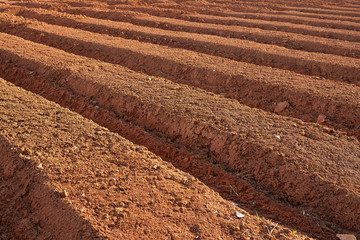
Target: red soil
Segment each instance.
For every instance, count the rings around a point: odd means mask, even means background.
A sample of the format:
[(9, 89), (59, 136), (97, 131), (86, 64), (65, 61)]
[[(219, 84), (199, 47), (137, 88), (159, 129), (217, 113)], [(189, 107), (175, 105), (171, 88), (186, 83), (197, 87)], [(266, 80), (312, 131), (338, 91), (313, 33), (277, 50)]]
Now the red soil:
[[(225, 1), (126, 1), (106, 1), (29, 2), (0, 1), (0, 78), (0, 104), (1, 160), (0, 165), (1, 191), (1, 215), (0, 239), (92, 238), (131, 239), (300, 239), (312, 237), (320, 239), (336, 239), (336, 233), (360, 234), (360, 64), (360, 50), (359, 15), (350, 8), (357, 6), (355, 2), (320, 2), (267, 1), (257, 3)], [(245, 218), (236, 218), (235, 211), (245, 213)], [(134, 145), (118, 135), (147, 148)], [(241, 209), (227, 200), (235, 201)]]
[[(138, 146), (84, 118), (39, 97), (14, 86), (0, 79), (1, 133), (1, 195), (1, 239), (139, 239), (145, 236), (151, 239), (208, 239), (261, 238), (271, 239), (291, 238), (293, 230), (250, 214), (224, 199), (190, 175), (178, 170), (143, 147)], [(240, 220), (234, 215), (238, 211), (246, 216)]]

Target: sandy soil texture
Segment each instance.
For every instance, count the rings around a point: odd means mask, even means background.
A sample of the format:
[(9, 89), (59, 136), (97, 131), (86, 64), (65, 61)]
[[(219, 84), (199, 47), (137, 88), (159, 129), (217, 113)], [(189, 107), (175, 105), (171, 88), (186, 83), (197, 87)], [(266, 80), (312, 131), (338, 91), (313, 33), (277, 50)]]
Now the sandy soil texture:
[(279, 0), (254, 2), (222, 0), (192, 1), (113, 1), (109, 0), (85, 1), (5, 1), (0, 1), (0, 207), (0, 239), (339, 239), (336, 234), (350, 234), (360, 238), (360, 6), (356, 1), (307, 1)]

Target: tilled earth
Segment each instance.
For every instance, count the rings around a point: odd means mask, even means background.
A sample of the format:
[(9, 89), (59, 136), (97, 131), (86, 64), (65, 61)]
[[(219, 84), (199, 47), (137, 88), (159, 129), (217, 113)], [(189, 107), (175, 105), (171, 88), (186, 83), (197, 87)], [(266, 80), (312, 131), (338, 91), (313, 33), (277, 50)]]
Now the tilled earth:
[(157, 0), (99, 1), (15, 1), (1, 0), (0, 8), (0, 239), (338, 239), (337, 234), (360, 236), (360, 1), (306, 1), (282, 0), (249, 2), (229, 0), (185, 1)]

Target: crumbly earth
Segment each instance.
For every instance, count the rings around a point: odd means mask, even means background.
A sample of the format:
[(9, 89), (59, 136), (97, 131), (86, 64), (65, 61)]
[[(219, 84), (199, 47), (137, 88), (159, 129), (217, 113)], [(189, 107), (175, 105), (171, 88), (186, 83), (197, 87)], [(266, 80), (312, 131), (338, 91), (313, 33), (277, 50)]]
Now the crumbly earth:
[[(2, 110), (0, 117), (1, 126), (0, 145), (1, 163), (0, 174), (1, 182), (0, 207), (1, 239), (181, 239), (290, 239), (294, 237), (294, 229), (290, 229), (279, 224), (249, 213), (222, 198), (215, 192), (192, 176), (177, 169), (143, 147), (134, 144), (87, 119), (0, 79), (0, 106)], [(310, 239), (299, 232), (298, 239)], [(237, 212), (245, 216), (236, 217)]]
[[(293, 239), (311, 237), (322, 239), (337, 239), (336, 233), (360, 234), (360, 111), (360, 5), (354, 1), (299, 1), (282, 0), (249, 2), (241, 1), (109, 1), (6, 1), (0, 1), (0, 73), (2, 90), (2, 161), (0, 167), (2, 206), (1, 234), (3, 238), (52, 238), (58, 235), (62, 238), (159, 239)], [(64, 109), (35, 95), (37, 94), (70, 110)], [(236, 218), (235, 211), (245, 213), (245, 218)], [(134, 145), (121, 137), (146, 147)], [(241, 209), (228, 201), (238, 203)]]

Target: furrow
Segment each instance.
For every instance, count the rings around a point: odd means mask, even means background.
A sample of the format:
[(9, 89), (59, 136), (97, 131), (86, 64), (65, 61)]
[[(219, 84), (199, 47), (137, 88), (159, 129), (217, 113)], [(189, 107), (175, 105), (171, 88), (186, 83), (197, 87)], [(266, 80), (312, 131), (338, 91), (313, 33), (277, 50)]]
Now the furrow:
[[(228, 11), (249, 12), (257, 13), (277, 11), (281, 10), (282, 11), (295, 11), (305, 9), (304, 13), (317, 13), (319, 16), (328, 14), (333, 16), (337, 15), (339, 18), (344, 17), (348, 17), (359, 18), (358, 12), (354, 9), (345, 9), (341, 7), (328, 5), (318, 5), (310, 6), (307, 4), (299, 5), (293, 5), (287, 1), (286, 7), (280, 4), (267, 3), (263, 4), (258, 2), (245, 2), (242, 4), (231, 2), (230, 3), (217, 5), (217, 7)], [(189, 9), (193, 8), (196, 12), (196, 6), (187, 5), (183, 7), (187, 7)], [(309, 9), (314, 12), (305, 11)], [(341, 14), (340, 16), (338, 13), (339, 11)], [(318, 10), (321, 12), (316, 12)], [(202, 9), (206, 9), (205, 7)]]
[[(167, 30), (178, 31), (182, 31), (203, 34), (207, 34), (219, 36), (251, 40), (256, 42), (281, 46), (288, 48), (314, 52), (326, 53), (331, 54), (359, 58), (360, 56), (360, 43), (348, 42), (339, 40), (322, 38), (309, 36), (304, 36), (300, 34), (287, 33), (286, 35), (282, 32), (257, 29), (237, 26), (222, 26), (214, 24), (199, 23), (169, 18), (150, 16), (138, 16), (131, 12), (120, 12), (112, 17), (106, 12), (97, 11), (98, 14), (93, 14), (94, 17), (99, 16), (102, 18), (112, 18), (110, 20), (130, 22), (137, 25), (151, 27), (155, 27)], [(0, 11), (12, 12), (13, 14), (27, 18), (33, 18), (51, 24), (56, 24), (71, 27), (73, 24), (70, 19), (77, 21), (80, 24), (79, 18), (63, 13), (59, 13), (55, 11), (30, 9), (17, 9), (5, 8)], [(90, 17), (86, 22), (95, 24), (97, 20)], [(65, 19), (69, 19), (67, 24)], [(88, 30), (88, 28), (83, 29)]]
[[(355, 42), (360, 42), (360, 34), (356, 31), (336, 29), (311, 26), (302, 24), (284, 23), (253, 19), (251, 20), (234, 17), (234, 12), (229, 13), (213, 10), (197, 10), (198, 14), (195, 15), (190, 12), (185, 12), (180, 10), (152, 8), (148, 7), (136, 7), (122, 6), (121, 9), (135, 11), (161, 17), (174, 18), (204, 23), (210, 23), (222, 25), (241, 26), (254, 28), (258, 28), (266, 30), (271, 30), (294, 33), (299, 33), (299, 34), (329, 38)], [(121, 15), (121, 11), (117, 10), (104, 10), (82, 9), (67, 8), (61, 10), (73, 14), (82, 14), (90, 17), (101, 18), (112, 20), (119, 20), (119, 15)]]
[(238, 2), (239, 2), (246, 6), (256, 6), (264, 8), (271, 8), (288, 6), (299, 7), (323, 8), (325, 7), (332, 6), (332, 5), (337, 6), (338, 1), (322, 1), (322, 0), (314, 2), (312, 1), (300, 1), (302, 2), (296, 1), (283, 0), (273, 1), (259, 1), (255, 2), (253, 1), (241, 0), (237, 2), (232, 1), (228, 1), (218, 0), (219, 1), (214, 1), (216, 2), (223, 5), (224, 6), (228, 6), (239, 5)]
[[(280, 7), (270, 11), (261, 7), (249, 8), (249, 5), (241, 5), (237, 4), (232, 6), (216, 7), (203, 7), (199, 6), (197, 7), (188, 5), (172, 6), (158, 6), (158, 8), (164, 11), (174, 11), (179, 10), (191, 12), (195, 12), (207, 15), (213, 15), (227, 17), (255, 17), (260, 18), (261, 16), (265, 18), (270, 18), (266, 15), (270, 15), (275, 11), (279, 12), (286, 11), (294, 11), (304, 13), (313, 13), (311, 12), (303, 12), (301, 7), (286, 8)], [(339, 20), (342, 18), (348, 18), (359, 19), (359, 16), (354, 16), (351, 14), (348, 15), (346, 14), (340, 16), (336, 14), (327, 13), (321, 14), (317, 13), (318, 16), (326, 15), (337, 16), (339, 19), (329, 20), (317, 20), (309, 18), (304, 17), (286, 16), (281, 17), (279, 16), (273, 16), (272, 20), (279, 21), (288, 21), (290, 22), (304, 24), (304, 23), (315, 26), (320, 26), (336, 28), (345, 29), (351, 29), (353, 30), (358, 29), (358, 24), (351, 22), (352, 21), (347, 22), (346, 20), (343, 22), (334, 20)], [(141, 11), (156, 11), (156, 8), (143, 6), (142, 7), (136, 6), (134, 7), (125, 5), (117, 6), (117, 9), (137, 9)]]
[(255, 20), (244, 19), (233, 17), (228, 17), (205, 15), (200, 14), (196, 15), (189, 14), (185, 15), (185, 14), (181, 17), (186, 20), (210, 23), (226, 25), (233, 25), (249, 27), (258, 28), (266, 30), (272, 30), (286, 32), (297, 33), (301, 34), (321, 37), (326, 38), (330, 38), (348, 41), (356, 42), (360, 42), (360, 36), (359, 32), (347, 30), (341, 30), (328, 28), (316, 27), (312, 27), (305, 25), (300, 24), (284, 23), (278, 23), (270, 21), (260, 20)]
[(312, 18), (328, 19), (333, 20), (342, 20), (351, 22), (360, 23), (360, 18), (355, 17), (341, 16), (341, 17), (339, 16), (327, 14), (320, 14), (306, 13), (293, 10), (288, 10), (290, 11), (285, 11), (271, 12), (274, 14), (283, 14), (297, 16)]
[[(1, 239), (140, 239), (146, 236), (152, 239), (165, 239), (171, 236), (183, 239), (192, 239), (197, 237), (210, 238), (234, 239), (246, 230), (245, 237), (254, 238), (280, 239), (290, 238), (293, 230), (258, 217), (221, 198), (218, 194), (190, 175), (176, 169), (145, 148), (132, 143), (87, 119), (29, 92), (0, 79), (0, 155), (0, 175), (2, 180), (0, 184), (0, 227)], [(236, 210), (246, 216), (246, 221), (234, 218)], [(265, 233), (268, 229), (275, 228), (271, 235)], [(29, 81), (24, 73), (22, 82)], [(46, 91), (52, 91), (57, 89), (50, 88)], [(307, 237), (301, 234), (302, 240)]]
[(360, 17), (360, 13), (357, 11), (348, 11), (334, 10), (317, 8), (301, 7), (287, 7), (283, 9), (286, 10), (294, 10), (304, 12), (314, 13), (319, 14), (329, 14), (334, 15), (345, 16)]
[[(349, 11), (353, 13), (356, 12), (354, 8), (350, 8), (344, 9), (345, 4), (346, 3), (342, 2), (340, 7), (337, 1), (336, 3), (335, 0), (332, 4), (328, 1), (310, 3), (309, 1), (305, 2), (292, 2), (288, 1), (278, 2), (255, 2), (243, 1), (242, 4), (248, 7), (257, 7), (257, 10), (282, 10), (299, 8), (304, 9), (310, 9), (315, 11), (318, 10), (327, 10), (340, 11), (347, 12)], [(227, 6), (231, 9), (232, 6), (238, 7), (240, 5), (233, 2), (231, 2), (228, 4), (222, 6)], [(323, 13), (318, 13), (321, 14)]]
[[(246, 9), (243, 5), (234, 4), (232, 7), (228, 7), (231, 11), (227, 10), (214, 15), (243, 18), (250, 19), (255, 19), (271, 21), (276, 22), (288, 22), (297, 24), (314, 26), (321, 27), (339, 29), (344, 29), (356, 31), (360, 31), (360, 25), (356, 23), (342, 19), (343, 20), (337, 19), (328, 20), (324, 19), (314, 19), (303, 16), (282, 15), (278, 11), (275, 15), (271, 12), (264, 13), (263, 11)], [(178, 8), (183, 10), (201, 12), (199, 13), (208, 14), (206, 9), (200, 11), (195, 8), (192, 8), (188, 6)], [(298, 8), (293, 8), (290, 10), (295, 10)], [(349, 16), (344, 15), (348, 18)]]
[(340, 5), (324, 5), (326, 6), (322, 5), (316, 7), (322, 9), (337, 10), (344, 11), (348, 11), (355, 12), (353, 11), (357, 9), (355, 8), (360, 8), (358, 7), (353, 6), (351, 7), (345, 6), (347, 5), (343, 3)]
[[(350, 83), (359, 84), (359, 67), (360, 63), (358, 59), (318, 53), (311, 53), (270, 45), (261, 44), (245, 40), (231, 39), (208, 35), (204, 35), (182, 32), (177, 32), (138, 26), (132, 24), (106, 21), (102, 21), (98, 20), (98, 24), (91, 24), (87, 26), (84, 24), (79, 24), (73, 21), (74, 25), (79, 27), (84, 26), (90, 31), (117, 36), (174, 47), (187, 49), (195, 51), (236, 60), (290, 70), (304, 74), (319, 76), (331, 79)], [(83, 42), (91, 42), (95, 39), (104, 36), (98, 36), (92, 33), (64, 27), (30, 22), (23, 25), (25, 19), (2, 13), (1, 31), (13, 34), (35, 41), (41, 42), (48, 38), (64, 38), (61, 44), (68, 39), (78, 39)], [(115, 38), (109, 37), (109, 42), (113, 41), (112, 45), (116, 45)], [(88, 37), (82, 39), (86, 34)]]
[(356, 31), (360, 31), (360, 24), (342, 20), (333, 20), (313, 19), (306, 17), (298, 16), (284, 15), (277, 13), (278, 14), (266, 13), (251, 13), (237, 12), (231, 15), (231, 17), (243, 18), (248, 19), (256, 19), (269, 21), (274, 22), (288, 22), (296, 24), (306, 25), (313, 26), (328, 28), (341, 29)]
[[(23, 37), (77, 54), (124, 66), (136, 71), (141, 71), (151, 75), (164, 77), (176, 82), (182, 83), (197, 87), (235, 99), (244, 104), (273, 112), (276, 104), (280, 102), (286, 101), (291, 105), (282, 114), (312, 122), (316, 121), (318, 116), (322, 114), (327, 117), (326, 125), (347, 131), (349, 135), (360, 137), (359, 88), (351, 85), (343, 84), (324, 79), (310, 77), (283, 70), (239, 62), (199, 53), (195, 54), (191, 51), (181, 49), (164, 47), (147, 43), (141, 43), (137, 41), (118, 38), (106, 37), (102, 35), (71, 29), (60, 28), (55, 32), (34, 32), (29, 36), (28, 32), (21, 28), (18, 32), (26, 33)], [(76, 26), (76, 24), (70, 22), (69, 25)], [(334, 97), (337, 101), (333, 101)]]
[(355, 4), (357, 3), (353, 3), (350, 5), (346, 5), (345, 3), (344, 7), (347, 7), (354, 10), (356, 9), (360, 9), (360, 4), (359, 3)]
[(333, 39), (322, 38), (310, 36), (305, 36), (300, 34), (279, 32), (280, 31), (263, 30), (255, 28), (251, 28), (238, 26), (227, 26), (214, 24), (198, 23), (160, 17), (134, 16), (129, 21), (134, 24), (159, 28), (176, 31), (183, 31), (196, 33), (216, 35), (218, 36), (245, 39), (261, 43), (269, 44), (286, 47), (287, 48), (313, 52), (317, 52), (359, 58), (360, 44), (355, 42), (349, 42)]
[[(128, 70), (121, 67), (67, 53), (5, 34), (0, 34), (3, 49), (1, 55), (2, 77), (58, 101), (63, 104), (98, 121), (123, 135), (140, 142), (156, 153), (175, 162), (195, 175), (211, 181), (217, 178), (219, 190), (234, 191), (241, 201), (248, 196), (247, 201), (258, 192), (260, 209), (266, 210), (291, 224), (296, 224), (301, 229), (309, 232), (320, 238), (334, 238), (334, 234), (339, 230), (335, 223), (354, 231), (358, 231), (360, 206), (359, 187), (360, 181), (358, 172), (360, 151), (359, 142), (354, 138), (350, 138), (330, 129), (319, 126), (281, 117), (246, 107), (235, 101), (182, 85), (176, 84), (161, 78), (149, 78), (145, 75)], [(304, 208), (309, 215), (305, 215), (296, 212), (299, 207)], [(314, 224), (319, 213), (323, 221), (320, 225)], [(284, 200), (297, 207), (293, 210), (286, 203), (280, 204)], [(189, 151), (194, 158), (184, 158)], [(222, 174), (233, 176), (229, 181)], [(86, 111), (92, 104), (96, 105), (90, 111)], [(328, 166), (325, 171), (323, 163)]]

